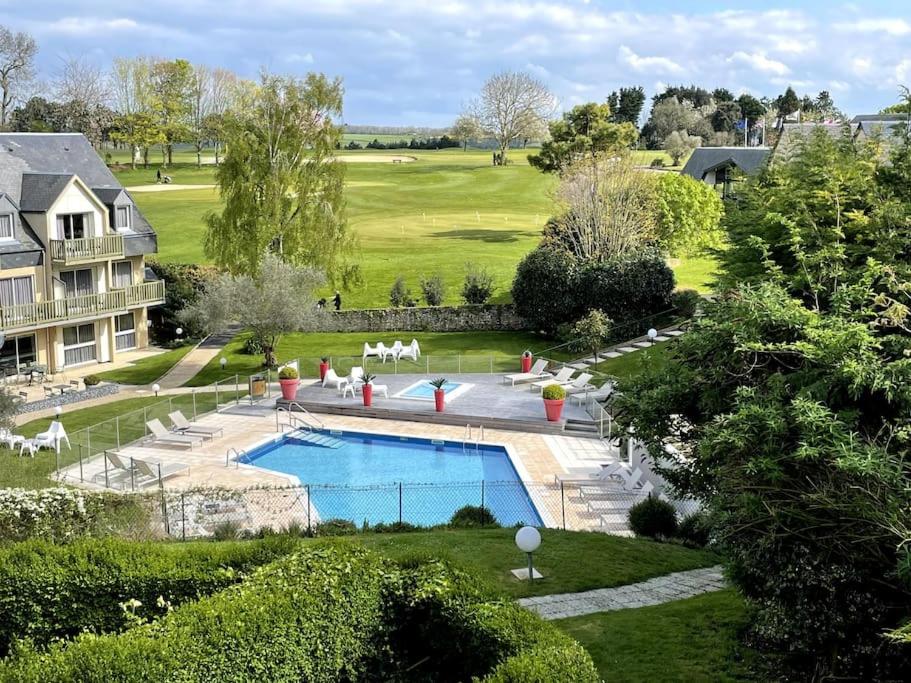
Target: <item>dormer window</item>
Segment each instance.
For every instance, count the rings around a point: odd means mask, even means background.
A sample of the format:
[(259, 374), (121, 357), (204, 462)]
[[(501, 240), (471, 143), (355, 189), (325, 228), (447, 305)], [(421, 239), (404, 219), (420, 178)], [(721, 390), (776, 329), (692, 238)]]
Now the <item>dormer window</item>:
[(68, 240), (86, 238), (90, 219), (90, 214), (66, 214), (57, 216), (57, 227), (60, 238)]
[(13, 231), (13, 218), (12, 214), (0, 214), (0, 240), (4, 240), (13, 239), (14, 236)]
[(131, 227), (131, 207), (127, 205), (128, 206), (119, 206), (115, 207), (114, 216), (115, 222), (114, 226), (116, 230), (129, 230)]

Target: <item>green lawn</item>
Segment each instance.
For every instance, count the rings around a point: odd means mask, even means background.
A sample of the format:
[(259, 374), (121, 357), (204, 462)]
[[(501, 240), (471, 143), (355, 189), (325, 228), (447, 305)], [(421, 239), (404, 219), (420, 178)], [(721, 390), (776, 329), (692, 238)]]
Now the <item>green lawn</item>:
[[(145, 435), (144, 419), (159, 418), (167, 425), (167, 413), (176, 409), (182, 410), (189, 418), (192, 414), (194, 399), (191, 394), (179, 394), (171, 398), (148, 396), (130, 398), (81, 409), (66, 407), (60, 418), (69, 436), (72, 448), (62, 446), (60, 458), (61, 465), (77, 462), (81, 455), (117, 446), (117, 432), (113, 419), (120, 416), (119, 434), (121, 444)], [(55, 484), (47, 477), (57, 466), (54, 451), (42, 450), (33, 458), (18, 456), (18, 452), (0, 445), (0, 487), (44, 488)], [(13, 432), (29, 437), (46, 430), (54, 418), (48, 417), (29, 421), (15, 428)], [(210, 392), (196, 393), (196, 406), (198, 413), (214, 409), (214, 394)]]
[[(423, 355), (417, 364), (406, 360), (399, 363), (399, 370), (406, 373), (409, 369), (432, 373), (481, 372), (518, 370), (520, 353), (527, 349), (538, 351), (554, 346), (556, 342), (531, 333), (519, 332), (451, 332), (447, 333), (403, 331), (392, 333), (299, 333), (283, 335), (275, 352), (280, 363), (299, 358), (303, 376), (312, 378), (318, 376), (319, 359), (323, 356), (331, 356), (333, 367), (340, 373), (347, 373), (352, 365), (363, 365), (361, 359), (364, 341), (373, 345), (379, 340), (390, 346), (394, 340), (401, 340), (406, 345), (414, 338), (418, 339)], [(242, 354), (243, 345), (250, 333), (241, 333), (227, 344), (223, 352), (187, 383), (188, 386), (204, 386), (236, 374), (247, 375), (260, 371), (263, 356)], [(383, 365), (377, 358), (369, 358), (367, 365), (369, 371), (377, 373), (389, 373), (396, 369), (392, 360)], [(556, 352), (546, 356), (561, 360), (569, 359), (567, 355)], [(221, 356), (229, 361), (223, 371), (220, 366)], [(460, 362), (456, 356), (460, 354), (466, 354)]]
[(129, 385), (144, 385), (152, 383), (160, 378), (188, 353), (195, 347), (191, 343), (184, 346), (138, 360), (129, 366), (97, 374), (102, 380), (112, 382)]
[[(419, 278), (440, 272), (447, 286), (446, 303), (458, 303), (467, 261), (487, 267), (495, 282), (494, 301), (507, 301), (517, 262), (538, 243), (542, 226), (554, 209), (549, 193), (555, 182), (555, 177), (538, 172), (526, 163), (527, 150), (512, 150), (508, 167), (492, 167), (489, 151), (452, 149), (433, 151), (407, 150), (417, 161), (410, 163), (347, 163), (346, 192), (348, 223), (360, 241), (358, 257), (366, 285), (344, 295), (345, 307), (386, 307), (389, 291), (396, 277), (402, 274), (414, 297), (420, 298)], [(201, 188), (177, 191), (134, 193), (135, 200), (159, 234), (159, 259), (166, 262), (208, 262), (203, 249), (205, 213), (221, 210), (217, 189)], [(680, 287), (704, 289), (712, 263), (705, 259), (689, 259), (676, 265)], [(213, 184), (214, 168), (181, 163), (166, 170), (176, 184)], [(127, 186), (154, 182), (156, 165), (146, 169), (118, 171), (118, 179)], [(635, 151), (636, 158), (644, 164), (664, 152)], [(362, 150), (344, 153), (365, 158), (387, 151)], [(175, 159), (187, 160), (187, 154), (182, 151)]]
[(562, 620), (555, 623), (579, 641), (590, 653), (603, 679), (611, 682), (672, 681), (712, 681), (723, 682), (764, 680), (752, 672), (757, 660), (755, 653), (740, 645), (738, 633), (749, 624), (747, 609), (742, 599), (732, 590), (724, 590), (656, 606), (602, 613)]
[(676, 545), (588, 532), (571, 532), (543, 529), (541, 546), (534, 556), (535, 566), (545, 577), (532, 583), (515, 579), (510, 573), (511, 569), (527, 566), (526, 556), (516, 548), (514, 541), (515, 529), (437, 531), (402, 534), (367, 534), (356, 540), (394, 559), (429, 556), (449, 558), (475, 573), (499, 591), (514, 598), (609, 587), (642, 581), (663, 574), (717, 564), (720, 559), (713, 553), (695, 550)]
[(671, 352), (672, 341), (661, 343), (653, 347), (625, 354), (619, 357), (603, 361), (590, 367), (599, 372), (615, 376), (621, 380), (640, 373), (647, 367), (661, 367), (665, 365)]

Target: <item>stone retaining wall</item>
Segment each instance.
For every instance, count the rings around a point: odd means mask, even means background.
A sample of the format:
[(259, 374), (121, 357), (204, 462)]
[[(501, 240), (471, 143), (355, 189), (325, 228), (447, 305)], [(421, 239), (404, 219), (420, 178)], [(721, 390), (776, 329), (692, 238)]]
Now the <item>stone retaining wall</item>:
[(58, 406), (68, 405), (102, 397), (117, 394), (120, 390), (120, 386), (115, 383), (104, 383), (77, 391), (68, 391), (63, 394), (34, 401), (20, 405), (18, 409), (19, 414), (35, 412)]
[(381, 332), (414, 331), (455, 332), (466, 331), (516, 331), (529, 329), (528, 324), (516, 314), (513, 304), (484, 304), (477, 305), (426, 307), (329, 311), (318, 317), (305, 331), (318, 332)]

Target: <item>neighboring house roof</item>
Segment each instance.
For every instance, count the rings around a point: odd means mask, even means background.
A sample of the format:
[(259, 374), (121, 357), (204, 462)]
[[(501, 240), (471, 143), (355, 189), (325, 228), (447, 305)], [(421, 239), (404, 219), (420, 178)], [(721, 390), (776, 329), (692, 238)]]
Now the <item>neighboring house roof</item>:
[(766, 147), (701, 147), (694, 150), (681, 172), (702, 181), (708, 172), (724, 167), (734, 166), (747, 174), (755, 173), (764, 165), (770, 153), (770, 149)]
[(20, 208), (12, 197), (0, 191), (0, 213), (12, 212), (13, 220), (13, 240), (0, 240), (0, 265), (8, 267), (15, 267), (31, 265), (38, 265), (42, 259), (44, 247), (34, 230), (22, 216)]
[[(102, 203), (110, 207), (124, 195), (132, 205), (131, 233), (126, 233), (136, 244), (124, 245), (128, 254), (156, 251), (156, 240), (154, 231), (133, 201), (83, 134), (71, 133), (0, 133), (0, 192), (8, 196), (24, 213), (46, 211), (72, 177), (77, 176)], [(22, 226), (28, 225), (24, 218)]]
[(890, 121), (907, 121), (908, 114), (898, 113), (892, 113), (888, 114), (865, 114), (854, 116), (849, 123), (856, 124), (871, 121), (875, 122)]
[(47, 212), (53, 204), (70, 182), (74, 176), (70, 174), (42, 173), (22, 173), (19, 209), (24, 212)]
[(858, 122), (855, 135), (862, 134), (868, 137), (879, 135), (886, 137), (898, 137), (901, 133), (907, 124), (906, 120), (891, 118), (892, 119), (874, 120), (865, 120)]
[(772, 158), (787, 158), (796, 151), (797, 145), (816, 131), (821, 130), (834, 139), (839, 139), (850, 132), (849, 124), (833, 123), (809, 122), (811, 123), (785, 123), (782, 127), (779, 137), (772, 151)]

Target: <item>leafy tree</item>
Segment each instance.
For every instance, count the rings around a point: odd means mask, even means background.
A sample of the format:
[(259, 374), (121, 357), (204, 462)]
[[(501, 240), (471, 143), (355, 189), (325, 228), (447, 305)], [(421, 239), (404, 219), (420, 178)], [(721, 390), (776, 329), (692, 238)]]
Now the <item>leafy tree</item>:
[(552, 334), (565, 322), (576, 319), (583, 313), (579, 300), (580, 290), (578, 286), (578, 261), (564, 246), (546, 241), (526, 255), (518, 265), (511, 290), (512, 298), (518, 314), (536, 329)]
[(455, 121), (450, 131), (454, 138), (461, 141), (466, 152), (470, 141), (479, 139), (483, 134), (483, 130), (477, 118), (468, 113), (463, 113)]
[(656, 94), (653, 98), (653, 103), (658, 103), (664, 100), (673, 98), (679, 101), (688, 101), (695, 107), (702, 107), (712, 104), (712, 94), (704, 88), (692, 84), (688, 86), (668, 86), (662, 93)]
[(493, 279), (487, 270), (473, 263), (468, 263), (466, 266), (466, 274), (462, 289), (462, 297), (466, 304), (484, 304), (489, 300), (493, 293)]
[(655, 196), (658, 212), (657, 243), (672, 256), (690, 256), (710, 249), (719, 248), (724, 241), (720, 223), (724, 210), (722, 201), (712, 187), (686, 175), (669, 173), (662, 173), (657, 179)]
[(312, 265), (325, 271), (331, 280), (339, 278), (349, 281), (356, 273), (341, 262), (354, 245), (347, 228), (344, 210), (343, 187), (344, 164), (335, 159), (334, 152), (342, 132), (333, 119), (341, 113), (342, 91), (340, 80), (329, 81), (324, 75), (311, 74), (304, 80), (263, 75), (260, 85), (236, 110), (225, 115), (224, 124), (225, 157), (215, 173), (224, 206), (221, 212), (207, 214), (206, 252), (217, 264), (233, 273), (255, 274), (264, 253), (272, 251), (288, 262), (299, 265)]
[(394, 282), (390, 292), (390, 305), (395, 308), (406, 306), (411, 299), (411, 294), (409, 289), (408, 289), (403, 276), (399, 275)]
[(780, 115), (785, 116), (789, 115), (799, 110), (800, 105), (800, 101), (792, 87), (788, 86), (785, 92), (776, 99), (775, 103)]
[(32, 97), (23, 105), (13, 110), (10, 119), (10, 129), (16, 132), (57, 132), (61, 130), (62, 122), (62, 114), (60, 105), (55, 102), (51, 102), (42, 97)]
[(678, 344), (667, 365), (626, 381), (616, 409), (635, 428), (678, 493), (701, 499), (713, 515), (714, 531), (730, 562), (729, 576), (754, 606), (753, 641), (797, 670), (798, 679), (853, 678), (865, 680), (901, 678), (909, 665), (909, 652), (883, 638), (883, 632), (909, 622), (911, 590), (901, 574), (911, 566), (911, 476), (908, 469), (911, 370), (907, 294), (911, 273), (911, 204), (908, 200), (907, 140), (884, 165), (874, 151), (816, 132), (792, 156), (749, 181), (724, 216), (732, 253), (723, 256), (722, 290)]
[(442, 304), (445, 297), (446, 288), (442, 276), (438, 273), (426, 278), (421, 277), (420, 285), (425, 302), (429, 306), (438, 306)]
[(712, 93), (712, 97), (716, 104), (719, 104), (723, 102), (734, 102), (735, 100), (734, 95), (727, 89), (722, 87), (720, 88), (716, 88)]
[[(112, 122), (113, 130), (110, 137), (114, 140), (128, 145), (135, 150), (146, 150), (153, 145), (164, 143), (165, 138), (157, 121), (152, 113), (136, 112), (137, 113), (116, 116)], [(136, 155), (131, 154), (131, 164), (135, 169), (136, 161)], [(146, 167), (148, 164), (148, 158), (147, 153), (144, 157)]]
[(198, 326), (208, 333), (223, 331), (230, 323), (237, 322), (253, 332), (254, 337), (263, 341), (264, 367), (276, 366), (274, 350), (282, 334), (300, 331), (317, 313), (314, 291), (324, 282), (323, 275), (317, 270), (288, 263), (273, 254), (265, 254), (255, 275), (245, 274), (234, 275), (223, 273), (205, 285), (205, 289), (195, 302), (189, 305), (182, 314), (182, 319)]
[(593, 309), (573, 325), (570, 332), (572, 338), (579, 347), (589, 350), (592, 354), (595, 363), (598, 362), (598, 352), (604, 344), (609, 334), (611, 321), (600, 309)]
[(594, 159), (603, 154), (617, 155), (629, 147), (637, 140), (638, 132), (632, 123), (611, 123), (611, 110), (607, 104), (588, 103), (583, 105), (579, 105), (564, 114), (561, 120), (550, 123), (550, 139), (544, 142), (539, 153), (528, 157), (529, 163), (540, 170), (547, 172), (561, 172), (575, 162), (585, 158)]
[(653, 107), (649, 121), (649, 128), (654, 138), (659, 144), (663, 144), (672, 133), (679, 131), (684, 131), (691, 134), (696, 133), (703, 119), (701, 114), (689, 100), (680, 101), (675, 96), (658, 101)]
[(750, 127), (757, 122), (766, 112), (766, 108), (758, 99), (747, 93), (744, 93), (737, 98), (737, 104), (740, 106), (741, 116), (747, 118)]
[(735, 126), (743, 120), (743, 114), (740, 105), (734, 101), (722, 101), (718, 105), (711, 118), (712, 126), (715, 131), (721, 131), (731, 133), (735, 131)]
[(176, 59), (172, 61), (158, 61), (152, 65), (149, 76), (152, 107), (165, 145), (166, 163), (171, 164), (173, 160), (173, 143), (187, 141), (190, 137), (189, 115), (192, 107), (193, 67), (186, 59)]
[(703, 140), (698, 136), (690, 135), (684, 130), (671, 132), (665, 139), (665, 150), (671, 158), (674, 166), (679, 165), (682, 159), (689, 154), (696, 148), (701, 146)]
[(642, 85), (633, 87), (621, 87), (619, 92), (614, 91), (608, 96), (607, 103), (611, 111), (611, 123), (630, 123), (638, 128), (638, 123), (645, 101), (645, 93)]

